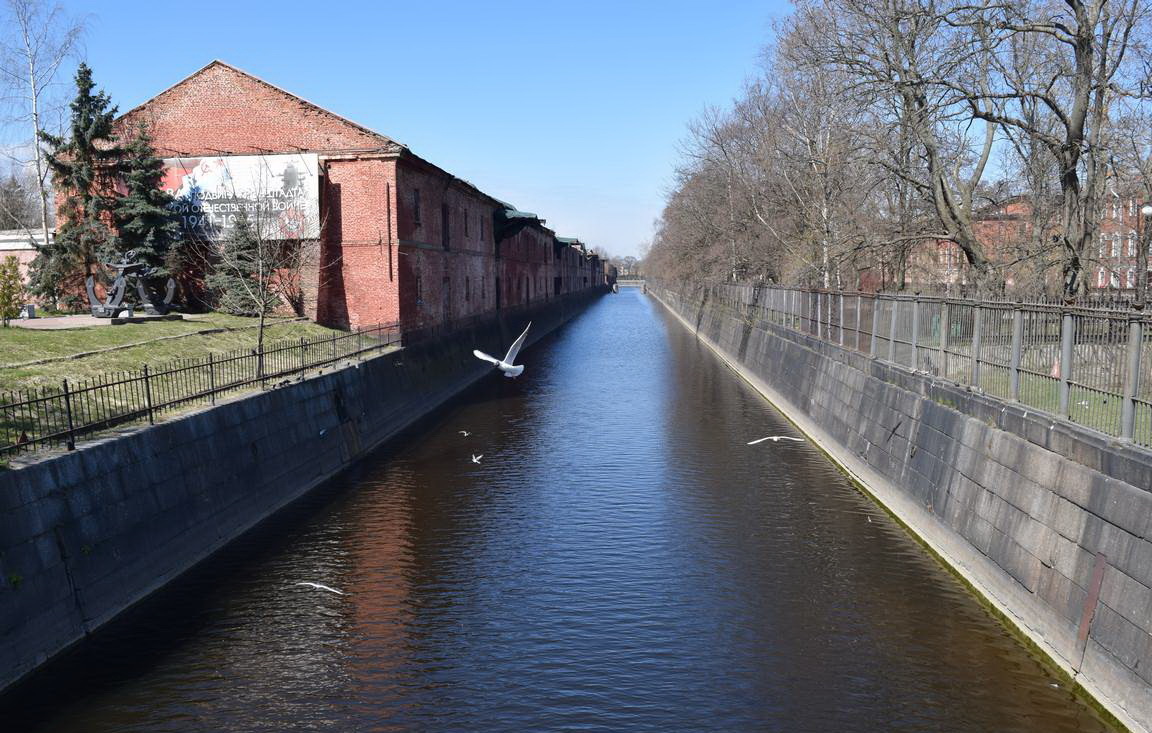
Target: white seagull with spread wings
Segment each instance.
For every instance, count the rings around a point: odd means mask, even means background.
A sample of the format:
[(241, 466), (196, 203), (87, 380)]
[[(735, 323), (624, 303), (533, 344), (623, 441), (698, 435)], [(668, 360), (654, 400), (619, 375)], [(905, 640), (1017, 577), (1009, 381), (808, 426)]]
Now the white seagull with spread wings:
[(305, 581), (296, 583), (297, 586), (306, 586), (340, 595), (344, 595), (344, 592), (329, 586), (309, 581)]
[(787, 436), (769, 436), (754, 440), (747, 443), (749, 445), (753, 445), (770, 440), (774, 442), (778, 442), (781, 440), (787, 440), (799, 442), (803, 442), (803, 439)]
[(482, 360), (494, 364), (508, 378), (514, 378), (520, 375), (524, 369), (524, 365), (513, 365), (513, 362), (517, 356), (523, 344), (532, 322), (530, 322), (522, 334), (515, 340), (502, 360), (489, 355), (479, 350), (472, 351), (476, 357)]

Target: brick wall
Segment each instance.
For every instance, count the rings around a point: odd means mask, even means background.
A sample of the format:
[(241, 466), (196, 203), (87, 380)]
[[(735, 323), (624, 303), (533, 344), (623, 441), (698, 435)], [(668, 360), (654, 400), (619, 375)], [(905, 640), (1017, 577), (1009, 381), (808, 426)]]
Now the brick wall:
[(129, 130), (142, 121), (150, 127), (158, 153), (165, 157), (278, 152), (360, 150), (398, 147), (394, 142), (219, 61), (214, 62), (145, 103), (126, 113), (118, 122)]
[(417, 156), (395, 142), (217, 60), (125, 115), (117, 122), (125, 131), (140, 122), (148, 124), (160, 155), (184, 157), (309, 152), (320, 156), (322, 238), (301, 279), (306, 314), (323, 323), (346, 328), (399, 320), (416, 325), (431, 325), (491, 312), (500, 304), (512, 306), (541, 302), (555, 295), (558, 277), (562, 294), (602, 285), (602, 277), (590, 271), (593, 263), (572, 247), (564, 247), (560, 257), (554, 233), (537, 220), (498, 246), (494, 238), (494, 215), (506, 205)]

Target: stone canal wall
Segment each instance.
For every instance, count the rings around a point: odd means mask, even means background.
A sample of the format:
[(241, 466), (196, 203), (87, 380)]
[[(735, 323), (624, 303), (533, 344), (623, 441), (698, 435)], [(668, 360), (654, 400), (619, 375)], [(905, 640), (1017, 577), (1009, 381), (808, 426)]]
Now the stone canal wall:
[(1135, 730), (1152, 730), (1152, 460), (1152, 453), (1065, 421), (831, 344), (771, 323), (752, 321), (737, 308), (707, 299), (702, 290), (675, 291), (649, 284), (649, 291), (705, 343), (772, 402), (864, 488), (891, 511), (1023, 633), (1124, 724)]
[(580, 312), (600, 292), (594, 292), (523, 310), (345, 368), (81, 446), (77, 450), (0, 473), (0, 689), (7, 687), (291, 502), (309, 492), (492, 371), (472, 355), (473, 347), (500, 354), (531, 319), (530, 345)]

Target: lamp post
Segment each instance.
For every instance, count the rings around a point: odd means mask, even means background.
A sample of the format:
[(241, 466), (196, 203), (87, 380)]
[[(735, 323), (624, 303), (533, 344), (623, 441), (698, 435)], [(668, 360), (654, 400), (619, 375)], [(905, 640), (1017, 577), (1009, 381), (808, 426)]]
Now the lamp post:
[(1141, 235), (1139, 239), (1136, 256), (1136, 262), (1137, 276), (1135, 306), (1142, 310), (1146, 304), (1146, 300), (1148, 280), (1148, 258), (1149, 248), (1152, 244), (1152, 204), (1144, 204), (1140, 210), (1140, 223)]

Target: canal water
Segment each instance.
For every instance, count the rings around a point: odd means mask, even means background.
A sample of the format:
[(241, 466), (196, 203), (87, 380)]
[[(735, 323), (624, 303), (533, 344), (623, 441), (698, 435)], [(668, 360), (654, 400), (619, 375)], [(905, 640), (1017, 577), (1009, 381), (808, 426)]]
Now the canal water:
[[(624, 288), (524, 354), (525, 375), (514, 382), (493, 375), (389, 452), (367, 462), (337, 488), (241, 542), (5, 701), (1, 729), (8, 731), (843, 731), (1095, 731), (1108, 729), (990, 616), (959, 584), (806, 442), (745, 444), (763, 435), (798, 435), (784, 419), (644, 294)], [(325, 583), (343, 595), (305, 586), (300, 582)]]

